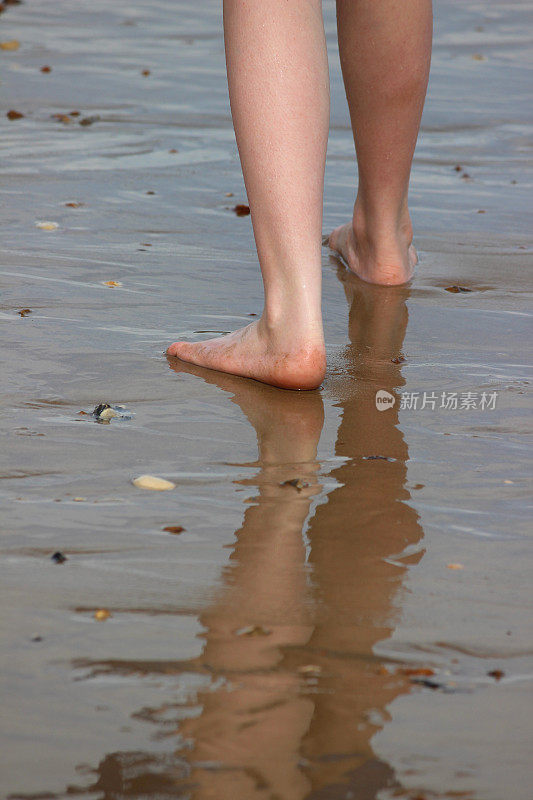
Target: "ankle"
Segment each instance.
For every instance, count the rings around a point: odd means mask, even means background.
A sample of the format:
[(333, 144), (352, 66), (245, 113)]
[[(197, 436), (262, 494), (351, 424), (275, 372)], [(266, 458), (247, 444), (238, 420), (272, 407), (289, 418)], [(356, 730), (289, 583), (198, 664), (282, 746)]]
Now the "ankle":
[(259, 330), (261, 334), (278, 343), (291, 342), (299, 346), (302, 341), (313, 343), (323, 344), (323, 328), (321, 310), (317, 303), (312, 301), (308, 295), (297, 296), (292, 293), (289, 301), (275, 302), (267, 298), (262, 316), (259, 322)]
[(353, 218), (353, 230), (358, 249), (379, 256), (380, 254), (405, 253), (411, 245), (413, 236), (413, 228), (406, 202), (399, 209), (389, 210), (370, 210), (358, 199), (355, 204)]

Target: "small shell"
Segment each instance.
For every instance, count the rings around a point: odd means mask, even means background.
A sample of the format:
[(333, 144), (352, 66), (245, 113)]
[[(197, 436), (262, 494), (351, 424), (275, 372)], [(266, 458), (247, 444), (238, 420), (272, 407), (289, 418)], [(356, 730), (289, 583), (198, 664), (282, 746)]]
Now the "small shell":
[(8, 40), (10, 41), (6, 41), (0, 42), (0, 49), (5, 50), (13, 51), (18, 49), (20, 45), (20, 42), (16, 40)]
[(164, 491), (173, 489), (177, 486), (173, 482), (150, 475), (142, 475), (132, 480), (133, 485), (138, 488), (156, 491)]
[(306, 664), (298, 667), (298, 671), (301, 675), (313, 677), (318, 677), (322, 672), (321, 666), (314, 664)]
[(98, 418), (102, 420), (107, 420), (113, 417), (115, 417), (119, 415), (117, 411), (110, 407), (104, 409), (99, 413)]
[(38, 221), (35, 226), (42, 230), (51, 231), (58, 230), (59, 226), (57, 222), (47, 221)]
[(250, 625), (239, 629), (235, 632), (237, 636), (249, 636), (247, 637), (256, 636), (267, 636), (271, 634), (271, 630), (261, 625)]

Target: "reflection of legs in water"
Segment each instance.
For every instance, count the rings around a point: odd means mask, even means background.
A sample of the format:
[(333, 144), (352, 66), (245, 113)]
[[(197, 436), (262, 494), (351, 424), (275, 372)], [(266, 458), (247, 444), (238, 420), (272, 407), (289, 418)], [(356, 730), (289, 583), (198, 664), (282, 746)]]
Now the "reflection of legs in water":
[(250, 206), (255, 237), (265, 290), (265, 308), (260, 320), (241, 330), (215, 339), (193, 344), (179, 342), (169, 346), (169, 354), (200, 365), (256, 379), (282, 387), (298, 389), (316, 388), (324, 378), (325, 360), (321, 313), (321, 244), (323, 179), (328, 128), (329, 96), (327, 61), (320, 0), (264, 0), (244, 3), (240, 0), (224, 0), (224, 23), (229, 89), (233, 119)]
[[(191, 779), (196, 786), (195, 800), (225, 797), (246, 800), (275, 796), (296, 800), (325, 796), (335, 786), (354, 787), (356, 797), (374, 799), (379, 790), (395, 782), (391, 768), (374, 756), (371, 740), (393, 699), (410, 688), (406, 678), (385, 673), (373, 648), (392, 634), (397, 597), (407, 565), (420, 556), (402, 556), (403, 549), (418, 542), (423, 534), (405, 488), (407, 451), (395, 410), (377, 412), (374, 399), (376, 387), (391, 390), (402, 384), (400, 367), (390, 360), (400, 352), (407, 322), (406, 287), (386, 288), (365, 284), (342, 268), (339, 272), (350, 307), (349, 330), (351, 345), (346, 351), (347, 372), (359, 380), (340, 383), (338, 401), (342, 414), (335, 454), (347, 460), (332, 470), (335, 487), (309, 520), (308, 535), (311, 548), (307, 562), (312, 570), (308, 578), (302, 533), (316, 483), (316, 448), (323, 422), (320, 395), (285, 393), (193, 367), (184, 367), (230, 392), (258, 432), (260, 473), (249, 482), (260, 490), (246, 511), (220, 596), (202, 615), (206, 644), (199, 662), (228, 679), (232, 689), (221, 688), (199, 695), (200, 715), (181, 724), (180, 734), (191, 743), (185, 758), (194, 764)], [(296, 668), (305, 663), (321, 667), (318, 689), (303, 687)], [(272, 630), (269, 636), (235, 636), (235, 630), (244, 625), (261, 625)], [(297, 475), (312, 485), (299, 493), (278, 483)], [(394, 461), (364, 460), (367, 455), (386, 455)], [(220, 770), (204, 769), (199, 762), (218, 762)]]
[(411, 245), (412, 231), (407, 199), (410, 169), (428, 80), (432, 30), (431, 0), (405, 0), (399, 3), (394, 0), (337, 0), (338, 32), (342, 68), (358, 159), (359, 184), (352, 222), (335, 229), (329, 238), (329, 246), (341, 254), (349, 267), (364, 280), (380, 284), (402, 284), (411, 278), (417, 256)]
[[(310, 785), (298, 766), (300, 743), (308, 727), (313, 710), (311, 699), (300, 696), (298, 673), (284, 664), (284, 651), (303, 648), (311, 633), (312, 619), (302, 531), (314, 493), (318, 492), (316, 451), (323, 424), (323, 403), (318, 393), (288, 393), (186, 365), (184, 370), (204, 377), (234, 395), (233, 401), (239, 405), (256, 430), (259, 448), (258, 475), (243, 482), (254, 496), (246, 510), (225, 575), (224, 589), (200, 618), (205, 630), (205, 646), (199, 662), (216, 675), (224, 676), (230, 684), (201, 694), (197, 700), (203, 709), (197, 718), (184, 721), (179, 733), (191, 743), (184, 755), (193, 766), (190, 778), (194, 800), (262, 800), (269, 797), (303, 800)], [(240, 628), (257, 625), (270, 631), (269, 635), (235, 635)], [(297, 476), (310, 485), (300, 490), (279, 484)], [(221, 768), (213, 770), (201, 765), (216, 762)]]
[[(302, 755), (312, 763), (308, 773), (314, 789), (308, 797), (329, 797), (327, 790), (334, 786), (350, 787), (355, 798), (373, 800), (384, 787), (395, 784), (391, 767), (374, 756), (371, 740), (387, 715), (387, 706), (396, 697), (410, 688), (405, 677), (387, 675), (374, 651), (377, 643), (390, 637), (395, 625), (396, 605), (407, 565), (420, 559), (415, 547), (423, 535), (416, 512), (407, 504), (409, 493), (405, 485), (408, 450), (398, 425), (397, 408), (380, 412), (375, 407), (375, 391), (380, 388), (392, 392), (403, 383), (399, 366), (390, 361), (400, 352), (407, 323), (406, 287), (384, 288), (363, 283), (344, 269), (339, 271), (350, 307), (349, 330), (351, 345), (346, 351), (347, 371), (358, 380), (339, 382), (338, 399), (342, 412), (335, 454), (349, 459), (330, 473), (339, 486), (329, 494), (327, 504), (320, 505), (309, 524), (310, 557), (317, 602), (314, 630), (308, 644), (324, 674), (323, 691), (316, 696), (312, 722), (302, 745)], [(365, 460), (365, 456), (382, 455), (395, 460)], [(411, 545), (416, 552), (401, 555)]]

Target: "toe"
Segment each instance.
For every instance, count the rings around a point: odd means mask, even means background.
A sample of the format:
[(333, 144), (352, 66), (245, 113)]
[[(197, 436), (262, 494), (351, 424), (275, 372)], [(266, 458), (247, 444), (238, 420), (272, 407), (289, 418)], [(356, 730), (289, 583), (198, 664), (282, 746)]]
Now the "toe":
[(167, 355), (177, 357), (184, 357), (187, 347), (187, 342), (174, 342), (168, 347), (167, 351)]

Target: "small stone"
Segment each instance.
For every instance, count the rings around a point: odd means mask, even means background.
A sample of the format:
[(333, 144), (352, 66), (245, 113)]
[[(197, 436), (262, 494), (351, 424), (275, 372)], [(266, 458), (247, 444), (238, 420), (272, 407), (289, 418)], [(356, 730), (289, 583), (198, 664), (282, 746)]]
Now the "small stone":
[(309, 483), (304, 481), (299, 478), (295, 478), (293, 479), (287, 480), (280, 483), (279, 485), (283, 487), (290, 486), (294, 488), (299, 492), (303, 489), (309, 486)]
[(9, 40), (7, 41), (0, 42), (0, 49), (8, 51), (13, 51), (17, 50), (20, 46), (20, 42), (17, 40)]
[(28, 308), (23, 308), (18, 311), (18, 314), (22, 317), (24, 317), (32, 313), (32, 310)]
[(100, 608), (95, 611), (94, 616), (95, 620), (98, 621), (104, 621), (108, 619), (111, 615), (111, 614), (108, 610), (104, 608)]
[(96, 115), (96, 116), (87, 117), (83, 118), (79, 121), (79, 125), (84, 127), (89, 126), (93, 124), (98, 121), (99, 121), (100, 117)]
[(42, 637), (38, 635), (37, 635), (31, 638), (32, 643), (33, 642), (42, 642)]
[(144, 76), (149, 76), (151, 74), (149, 69), (145, 69), (141, 71), (141, 74)]
[[(100, 418), (107, 418), (101, 416), (108, 411), (112, 411), (110, 404), (106, 403), (101, 403), (95, 407), (92, 413), (95, 417)], [(109, 416), (113, 416), (112, 414)]]
[(11, 120), (14, 120), (19, 119), (24, 117), (24, 114), (15, 110), (10, 110), (6, 113), (6, 117)]
[(475, 53), (472, 55), (472, 59), (476, 61), (483, 61), (487, 60), (486, 56), (483, 55), (479, 53)]
[(233, 197), (234, 195), (234, 193), (232, 192), (229, 192), (225, 193), (225, 196), (228, 197)]
[(397, 364), (403, 363), (407, 360), (406, 359), (403, 355), (400, 355), (396, 357), (391, 359), (392, 363)]
[(445, 290), (451, 293), (464, 293), (470, 292), (474, 291), (470, 288), (457, 285), (452, 285), (454, 286), (445, 287)]
[(65, 206), (71, 208), (78, 208), (84, 205), (85, 204), (78, 202), (73, 201), (65, 203)]
[(163, 531), (171, 533), (176, 535), (181, 533), (185, 531), (185, 528), (181, 526), (177, 525), (178, 526), (167, 526), (163, 528)]
[(115, 418), (119, 418), (123, 420), (127, 420), (131, 419), (132, 415), (123, 405), (112, 405), (104, 402), (96, 406), (92, 413), (97, 422), (108, 424), (111, 419)]
[(242, 204), (237, 204), (233, 209), (236, 215), (240, 217), (249, 215), (250, 213), (250, 209), (248, 205)]
[(74, 497), (73, 500), (73, 502), (86, 502), (86, 499), (88, 498), (82, 497)]
[(40, 67), (40, 71), (43, 73), (49, 73), (53, 70), (52, 69), (50, 66), (47, 65)]
[(63, 564), (67, 559), (68, 558), (61, 553), (62, 552), (56, 551), (51, 557), (51, 559), (54, 563), (59, 564)]
[(464, 569), (464, 565), (459, 563), (449, 563), (448, 565), (447, 563), (447, 568), (453, 570), (460, 570)]
[(165, 491), (174, 489), (177, 485), (172, 482), (152, 475), (142, 475), (132, 480), (133, 485), (142, 489), (156, 491)]
[(505, 675), (505, 672), (499, 669), (495, 669), (490, 671), (487, 673), (488, 676), (493, 678), (497, 681), (501, 680)]

